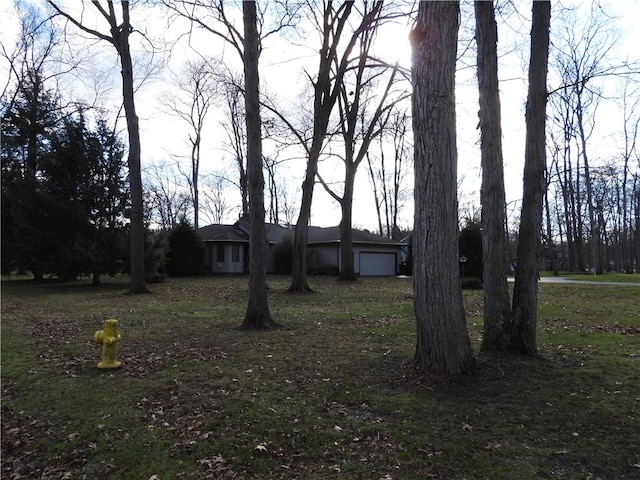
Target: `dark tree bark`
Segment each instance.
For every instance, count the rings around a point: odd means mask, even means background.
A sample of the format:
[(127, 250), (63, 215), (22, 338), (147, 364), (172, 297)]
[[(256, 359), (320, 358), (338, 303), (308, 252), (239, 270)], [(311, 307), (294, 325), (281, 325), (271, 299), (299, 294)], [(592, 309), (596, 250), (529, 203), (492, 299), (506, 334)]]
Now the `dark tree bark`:
[(278, 326), (271, 316), (268, 304), (265, 262), (266, 256), (266, 242), (264, 196), (264, 183), (262, 163), (261, 120), (260, 114), (258, 61), (260, 50), (260, 40), (257, 28), (256, 2), (244, 1), (243, 6), (244, 38), (245, 105), (246, 112), (247, 158), (249, 193), (250, 223), (251, 227), (249, 248), (250, 252), (249, 265), (249, 296), (246, 314), (241, 328), (252, 329), (268, 329)]
[(417, 341), (414, 362), (418, 368), (445, 374), (460, 374), (472, 370), (474, 362), (466, 324), (459, 273), (457, 198), (456, 184), (457, 160), (455, 98), (455, 74), (459, 17), (459, 2), (420, 2), (416, 25), (411, 34), (412, 54), (413, 112), (415, 179), (415, 213), (413, 250), (414, 264), (414, 302), (416, 315)]
[(482, 184), (481, 188), (484, 302), (484, 330), (481, 351), (505, 351), (509, 342), (507, 334), (511, 316), (507, 278), (505, 196), (500, 103), (498, 80), (497, 31), (493, 2), (475, 1), (477, 56), (477, 69), (479, 89), (481, 144)]
[(353, 251), (353, 241), (352, 228), (354, 188), (357, 164), (352, 160), (347, 160), (345, 171), (345, 182), (343, 195), (340, 202), (342, 217), (339, 225), (340, 239), (340, 265), (339, 280), (346, 281), (356, 281)]
[[(391, 89), (396, 81), (397, 67), (374, 68), (368, 64), (372, 43), (375, 37), (373, 31), (364, 31), (358, 41), (360, 54), (357, 66), (353, 67), (353, 77), (343, 80), (338, 98), (340, 124), (339, 131), (342, 137), (344, 146), (344, 154), (342, 158), (345, 168), (343, 191), (341, 196), (318, 176), (326, 191), (340, 204), (342, 216), (339, 228), (340, 232), (340, 266), (339, 279), (343, 281), (357, 281), (354, 262), (352, 232), (353, 203), (357, 170), (367, 153), (373, 140), (382, 134), (391, 113), (391, 107), (407, 96), (392, 96)], [(383, 72), (390, 70), (384, 91), (380, 92), (377, 83)], [(376, 91), (374, 97), (366, 93), (372, 90)], [(368, 106), (376, 106), (370, 110)]]
[(129, 35), (131, 31), (129, 16), (129, 2), (122, 0), (123, 23), (118, 27), (113, 10), (113, 3), (109, 2), (111, 31), (115, 46), (121, 58), (123, 85), (123, 100), (129, 140), (128, 164), (129, 168), (129, 182), (131, 197), (130, 227), (131, 231), (131, 260), (130, 293), (147, 293), (144, 258), (145, 254), (145, 233), (143, 203), (143, 193), (141, 173), (141, 148), (138, 118), (135, 107), (134, 93), (133, 69), (129, 43)]
[(147, 293), (144, 258), (145, 242), (145, 232), (143, 208), (143, 191), (141, 173), (141, 148), (138, 118), (135, 108), (133, 70), (129, 39), (132, 28), (130, 21), (129, 0), (121, 0), (122, 22), (118, 21), (116, 14), (113, 0), (106, 0), (106, 9), (99, 0), (92, 0), (92, 4), (102, 17), (108, 22), (110, 31), (109, 35), (103, 34), (84, 25), (77, 19), (65, 12), (52, 0), (47, 1), (54, 9), (77, 27), (101, 40), (107, 41), (113, 45), (120, 57), (122, 81), (123, 101), (127, 126), (129, 143), (128, 163), (129, 169), (129, 184), (131, 199), (130, 224), (130, 247), (131, 267), (129, 292), (134, 293)]
[(353, 2), (346, 2), (334, 11), (333, 2), (328, 1), (323, 7), (322, 44), (317, 78), (314, 84), (314, 121), (312, 139), (308, 154), (305, 178), (302, 185), (302, 202), (294, 233), (294, 245), (292, 269), (292, 280), (288, 291), (297, 292), (312, 292), (307, 280), (307, 260), (306, 256), (308, 239), (308, 226), (310, 218), (314, 187), (318, 169), (318, 162), (327, 131), (330, 116), (338, 97), (340, 84), (346, 68), (348, 56), (355, 42), (355, 38), (351, 39), (347, 52), (340, 63), (336, 78), (333, 83), (331, 67), (337, 55), (337, 50), (339, 41), (353, 7)]
[[(314, 93), (314, 122), (311, 144), (307, 151), (307, 166), (302, 188), (302, 202), (295, 230), (292, 272), (292, 280), (289, 290), (296, 292), (312, 292), (307, 280), (306, 265), (306, 257), (309, 223), (315, 182), (318, 171), (318, 162), (327, 132), (329, 121), (336, 102), (343, 86), (343, 80), (352, 62), (352, 52), (358, 39), (363, 33), (375, 28), (380, 19), (379, 15), (384, 3), (380, 1), (373, 2), (371, 9), (367, 11), (349, 34), (343, 30), (349, 26), (349, 17), (354, 7), (354, 2), (345, 2), (336, 7), (335, 2), (327, 1), (323, 6), (321, 31), (322, 43), (317, 77), (313, 83)], [(346, 44), (340, 55), (338, 49), (342, 43)], [(346, 225), (346, 220), (340, 223)]]
[[(559, 270), (553, 238), (552, 221), (549, 198), (548, 197), (548, 193), (550, 181), (549, 176), (549, 172), (546, 173), (546, 182), (544, 196), (543, 200), (544, 204), (546, 223), (545, 243), (551, 256), (551, 265), (554, 276), (559, 276)], [(560, 230), (560, 236), (562, 236), (562, 232)]]
[(550, 17), (551, 6), (549, 1), (533, 1), (531, 40), (531, 52), (529, 70), (529, 85), (526, 112), (526, 136), (522, 207), (517, 254), (517, 263), (513, 303), (513, 328), (509, 350), (529, 355), (537, 355), (536, 329), (537, 325), (537, 310), (540, 239), (542, 224), (543, 197), (545, 184), (546, 150), (545, 138), (547, 92), (546, 87), (548, 60)]
[(589, 157), (587, 151), (587, 139), (588, 135), (585, 131), (584, 112), (582, 101), (582, 93), (584, 90), (584, 86), (574, 88), (577, 102), (575, 109), (580, 145), (580, 150), (583, 161), (586, 192), (586, 199), (590, 230), (590, 244), (592, 256), (591, 268), (595, 274), (603, 274), (603, 268), (599, 252), (599, 246), (601, 242), (600, 233), (596, 219), (596, 215), (593, 198), (592, 185), (592, 178), (591, 180)]

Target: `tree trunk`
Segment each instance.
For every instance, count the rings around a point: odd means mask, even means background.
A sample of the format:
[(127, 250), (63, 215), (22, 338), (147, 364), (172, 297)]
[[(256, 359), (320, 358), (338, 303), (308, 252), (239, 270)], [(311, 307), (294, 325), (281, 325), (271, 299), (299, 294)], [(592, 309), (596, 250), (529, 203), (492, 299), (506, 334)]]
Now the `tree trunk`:
[(634, 205), (634, 215), (630, 215), (635, 218), (635, 230), (633, 233), (633, 239), (632, 243), (633, 247), (633, 256), (631, 261), (636, 265), (636, 271), (640, 270), (640, 175), (634, 174), (633, 188), (632, 192), (634, 197), (632, 201)]
[(195, 139), (193, 143), (192, 154), (192, 178), (194, 218), (194, 230), (198, 231), (199, 225), (199, 167), (200, 161), (201, 133), (201, 127), (199, 127), (199, 131), (195, 134)]
[(250, 223), (251, 227), (249, 243), (249, 294), (246, 314), (241, 328), (252, 329), (269, 329), (277, 326), (270, 313), (268, 303), (265, 262), (266, 256), (266, 238), (264, 200), (264, 182), (262, 164), (261, 124), (259, 94), (259, 77), (258, 66), (260, 43), (257, 26), (256, 3), (245, 1), (243, 5), (244, 39), (245, 104), (246, 114), (247, 148), (247, 163), (249, 190)]
[[(315, 181), (318, 170), (318, 163), (328, 126), (329, 116), (335, 101), (329, 94), (330, 86), (329, 73), (328, 69), (325, 75), (319, 76), (318, 82), (315, 86), (314, 109), (314, 124), (312, 142), (308, 155), (305, 177), (302, 186), (302, 198), (301, 207), (295, 229), (292, 271), (292, 281), (288, 291), (308, 293), (313, 291), (307, 281), (307, 252), (308, 232)], [(320, 73), (330, 66), (324, 64), (325, 60), (321, 58)]]
[(577, 259), (578, 271), (583, 272), (586, 270), (584, 247), (584, 218), (582, 214), (582, 207), (583, 199), (581, 195), (579, 151), (577, 157), (576, 165), (575, 188), (572, 187), (572, 218), (574, 222), (574, 231), (577, 255)]
[[(368, 171), (373, 193), (378, 225), (378, 232), (380, 236), (385, 236), (382, 220), (382, 205), (385, 201), (384, 184), (385, 175), (381, 172), (384, 172), (384, 153), (381, 148), (381, 160), (380, 158), (381, 165), (379, 170), (380, 174), (377, 175), (374, 167), (372, 157), (368, 151), (366, 156), (367, 160)], [(382, 179), (381, 185), (382, 195), (378, 190), (378, 177)]]
[(474, 364), (464, 313), (458, 263), (458, 229), (456, 179), (457, 161), (455, 99), (455, 72), (458, 34), (459, 2), (420, 2), (416, 25), (411, 34), (412, 57), (413, 113), (415, 178), (414, 273), (414, 303), (416, 315), (417, 340), (414, 362), (418, 368), (446, 374), (457, 374), (469, 372)]
[[(330, 119), (348, 63), (348, 58), (354, 46), (356, 36), (349, 39), (342, 60), (338, 59), (336, 50), (344, 28), (354, 6), (354, 2), (346, 2), (335, 10), (332, 2), (326, 2), (323, 7), (322, 46), (320, 50), (320, 58), (317, 79), (314, 85), (314, 121), (312, 139), (308, 154), (306, 172), (302, 187), (302, 203), (295, 229), (292, 271), (292, 281), (288, 291), (297, 292), (313, 292), (307, 281), (307, 257), (308, 226), (310, 220), (314, 186), (318, 168), (318, 163)], [(331, 67), (337, 63), (337, 71), (333, 72)], [(362, 22), (366, 24), (366, 18)]]
[(627, 197), (627, 188), (629, 168), (628, 169), (629, 157), (626, 153), (625, 157), (623, 169), (622, 194), (622, 237), (621, 241), (622, 251), (622, 257), (623, 269), (625, 273), (632, 274), (633, 272), (633, 256), (630, 254), (632, 250), (632, 243), (630, 240), (631, 229), (628, 228), (630, 215), (629, 214), (631, 209)]
[(143, 207), (143, 191), (141, 173), (141, 148), (138, 117), (136, 111), (134, 99), (134, 86), (133, 71), (129, 40), (130, 29), (129, 10), (129, 2), (122, 1), (123, 22), (122, 26), (116, 26), (115, 16), (113, 16), (111, 31), (115, 46), (120, 56), (122, 66), (123, 92), (123, 103), (127, 125), (129, 145), (128, 161), (131, 202), (130, 225), (130, 259), (131, 265), (129, 293), (144, 293), (148, 292), (146, 285), (146, 275), (144, 259), (145, 255), (145, 231)]
[[(558, 231), (559, 241), (560, 248), (559, 249), (562, 255), (560, 262), (558, 262), (558, 269), (567, 270), (566, 259), (564, 252), (564, 245), (566, 244), (568, 249), (568, 237), (565, 241), (565, 237), (563, 229), (563, 225), (560, 207), (559, 206), (559, 201), (558, 197), (559, 193), (556, 188), (555, 195), (555, 219), (557, 223), (558, 227)], [(558, 270), (557, 275), (560, 275)], [(556, 273), (554, 270), (554, 276)], [(557, 169), (557, 163), (556, 166)]]
[(545, 141), (545, 120), (547, 97), (546, 84), (548, 60), (550, 16), (550, 1), (534, 1), (532, 10), (531, 51), (529, 73), (529, 86), (526, 113), (526, 136), (523, 196), (517, 256), (517, 263), (513, 302), (513, 328), (509, 350), (530, 355), (537, 355), (536, 331), (537, 323), (537, 305), (540, 241), (540, 235), (542, 224), (542, 206), (545, 181), (546, 148)]
[(115, 48), (120, 58), (122, 69), (121, 73), (122, 77), (123, 104), (126, 118), (129, 142), (128, 164), (129, 168), (129, 184), (131, 200), (130, 223), (131, 247), (130, 256), (131, 276), (129, 292), (134, 293), (147, 293), (144, 257), (145, 251), (145, 230), (143, 210), (143, 191), (141, 175), (141, 150), (138, 118), (135, 107), (133, 71), (129, 40), (129, 36), (132, 30), (130, 19), (130, 2), (126, 0), (121, 1), (122, 22), (117, 21), (113, 0), (108, 1), (106, 11), (97, 1), (93, 2), (95, 7), (108, 22), (110, 26), (110, 36), (102, 34), (84, 25), (81, 21), (66, 13), (53, 0), (48, 0), (49, 4), (60, 14), (69, 20), (77, 27), (93, 36), (111, 43)]
[(571, 216), (570, 212), (569, 189), (566, 179), (566, 170), (564, 174), (565, 179), (563, 182), (559, 169), (559, 164), (556, 162), (556, 173), (561, 187), (561, 191), (563, 202), (564, 216), (558, 211), (557, 215), (558, 219), (558, 224), (561, 225), (563, 218), (565, 223), (566, 239), (568, 258), (568, 266), (566, 263), (564, 258), (563, 260), (563, 270), (575, 271), (576, 260), (575, 245), (573, 235)]
[(346, 171), (344, 193), (340, 202), (342, 217), (339, 227), (340, 233), (340, 260), (339, 279), (345, 281), (356, 281), (353, 252), (352, 218), (354, 185), (355, 179), (355, 170), (356, 166), (351, 161), (345, 164)]
[(481, 190), (484, 300), (484, 330), (481, 351), (506, 351), (508, 341), (506, 335), (511, 315), (509, 294), (507, 280), (505, 197), (504, 175), (502, 149), (501, 114), (498, 80), (497, 33), (493, 2), (475, 1), (476, 21), (477, 65), (480, 105), (482, 184)]
[(549, 180), (547, 176), (544, 194), (544, 204), (546, 220), (546, 236), (547, 246), (551, 255), (551, 262), (553, 274), (555, 276), (559, 276), (557, 257), (554, 246), (551, 219), (550, 207), (548, 197)]
[(601, 269), (599, 251), (600, 237), (593, 202), (592, 184), (590, 176), (590, 167), (587, 152), (587, 139), (584, 127), (581, 89), (576, 89), (577, 95), (576, 115), (579, 137), (582, 149), (581, 151), (584, 165), (584, 173), (587, 198), (587, 210), (589, 221), (590, 241), (590, 245), (592, 256), (591, 266), (594, 273), (599, 274), (603, 273)]
[(311, 212), (311, 207), (317, 171), (317, 165), (322, 143), (320, 139), (316, 149), (313, 144), (307, 160), (305, 179), (302, 186), (302, 200), (301, 207), (295, 228), (294, 239), (294, 245), (292, 267), (292, 280), (288, 291), (306, 293), (313, 291), (307, 281), (307, 256), (308, 228)]

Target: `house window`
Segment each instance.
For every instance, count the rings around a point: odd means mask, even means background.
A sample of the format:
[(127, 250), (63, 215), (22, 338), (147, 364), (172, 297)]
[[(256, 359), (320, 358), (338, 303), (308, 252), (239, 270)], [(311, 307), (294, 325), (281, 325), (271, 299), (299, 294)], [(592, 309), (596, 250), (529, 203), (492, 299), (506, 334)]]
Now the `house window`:
[(240, 260), (240, 245), (236, 244), (235, 243), (232, 247), (232, 262), (234, 263), (238, 263)]
[(217, 262), (222, 263), (220, 262), (224, 262), (225, 258), (225, 246), (224, 244), (220, 244), (218, 245), (217, 246)]

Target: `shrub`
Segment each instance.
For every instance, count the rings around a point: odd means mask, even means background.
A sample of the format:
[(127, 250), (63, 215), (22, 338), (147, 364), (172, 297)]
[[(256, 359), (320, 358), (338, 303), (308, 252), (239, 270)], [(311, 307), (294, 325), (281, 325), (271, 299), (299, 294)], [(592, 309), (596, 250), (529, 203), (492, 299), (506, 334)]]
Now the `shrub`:
[(332, 264), (324, 263), (313, 267), (308, 270), (311, 275), (322, 275), (337, 276), (339, 273), (339, 269), (338, 265)]
[(275, 245), (273, 256), (274, 268), (277, 274), (290, 274), (292, 270), (293, 258), (293, 242), (290, 236), (285, 236), (279, 243)]
[(181, 276), (196, 275), (201, 273), (205, 253), (202, 241), (193, 228), (187, 222), (183, 221), (172, 229), (168, 237), (168, 250), (166, 268), (167, 274), (171, 276)]
[(481, 280), (477, 278), (473, 277), (462, 277), (461, 280), (462, 289), (467, 290), (481, 290), (483, 289), (483, 285)]
[(460, 263), (461, 277), (473, 277), (477, 279), (483, 279), (482, 237), (481, 224), (476, 221), (468, 221), (464, 228), (460, 231), (459, 240), (459, 253), (460, 257), (465, 257), (465, 261)]
[(146, 281), (149, 283), (162, 283), (166, 277), (166, 273), (161, 273), (165, 268), (169, 246), (168, 245), (167, 231), (156, 232), (152, 232), (148, 230), (145, 236), (145, 269)]

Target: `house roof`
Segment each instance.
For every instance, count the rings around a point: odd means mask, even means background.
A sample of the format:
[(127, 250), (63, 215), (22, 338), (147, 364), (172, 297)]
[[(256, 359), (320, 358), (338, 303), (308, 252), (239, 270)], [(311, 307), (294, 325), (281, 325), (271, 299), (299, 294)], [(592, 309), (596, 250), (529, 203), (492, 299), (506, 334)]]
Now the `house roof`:
[(234, 225), (222, 224), (212, 224), (198, 229), (198, 233), (204, 242), (246, 242), (248, 237), (245, 233), (235, 228)]
[[(317, 227), (309, 226), (308, 243), (311, 244), (340, 243), (340, 234), (339, 227)], [(356, 244), (360, 243), (373, 244), (398, 245), (401, 243), (384, 237), (377, 234), (362, 230), (356, 229), (352, 229), (352, 241)]]
[[(250, 224), (245, 220), (241, 220), (232, 225), (224, 224), (215, 224), (203, 227), (198, 229), (198, 233), (204, 242), (240, 242), (245, 243), (249, 241)], [(320, 227), (310, 226), (308, 232), (308, 244), (321, 244), (340, 243), (340, 238), (339, 227)], [(367, 231), (356, 229), (352, 229), (353, 244), (403, 245), (402, 242), (395, 241)], [(267, 241), (270, 243), (278, 243), (288, 235), (293, 236), (294, 232), (293, 228), (288, 228), (277, 224), (265, 223)]]

